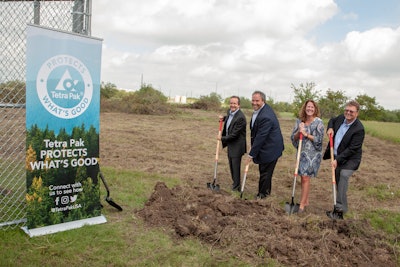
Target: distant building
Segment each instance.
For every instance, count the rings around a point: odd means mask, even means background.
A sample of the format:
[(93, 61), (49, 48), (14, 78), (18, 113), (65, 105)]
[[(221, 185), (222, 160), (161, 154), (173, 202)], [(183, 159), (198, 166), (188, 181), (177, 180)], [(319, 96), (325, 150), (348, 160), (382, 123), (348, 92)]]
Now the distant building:
[(175, 96), (175, 97), (172, 102), (175, 103), (185, 104), (187, 103), (187, 99), (186, 96), (177, 96), (179, 95)]

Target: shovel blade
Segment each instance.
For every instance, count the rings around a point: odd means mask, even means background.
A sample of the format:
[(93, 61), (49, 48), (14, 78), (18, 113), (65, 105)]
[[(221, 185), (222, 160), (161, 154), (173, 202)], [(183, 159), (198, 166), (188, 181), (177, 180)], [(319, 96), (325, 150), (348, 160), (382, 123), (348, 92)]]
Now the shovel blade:
[(299, 204), (290, 203), (286, 202), (285, 206), (285, 210), (289, 215), (294, 213), (298, 213), (299, 209)]
[(209, 183), (207, 183), (207, 188), (210, 188), (212, 190), (219, 191), (220, 189), (220, 188), (219, 184)]
[(123, 210), (121, 206), (114, 202), (110, 197), (106, 197), (106, 199), (105, 199), (107, 203), (108, 203), (112, 206), (119, 210), (120, 211), (122, 211)]

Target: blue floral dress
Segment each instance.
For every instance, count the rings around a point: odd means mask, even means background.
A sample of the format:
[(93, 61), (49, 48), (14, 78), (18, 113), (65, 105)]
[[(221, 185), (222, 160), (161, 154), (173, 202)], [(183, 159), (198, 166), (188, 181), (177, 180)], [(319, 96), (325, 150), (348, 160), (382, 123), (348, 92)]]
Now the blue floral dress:
[[(301, 176), (305, 176), (316, 177), (321, 163), (322, 157), (322, 145), (324, 134), (324, 127), (323, 122), (320, 118), (316, 117), (310, 125), (305, 125), (306, 132), (314, 137), (313, 141), (303, 136), (302, 148), (301, 149), (300, 160), (298, 174)], [(298, 149), (299, 140), (295, 141), (294, 136), (298, 131), (301, 120), (297, 119), (291, 136), (291, 140), (294, 147)]]

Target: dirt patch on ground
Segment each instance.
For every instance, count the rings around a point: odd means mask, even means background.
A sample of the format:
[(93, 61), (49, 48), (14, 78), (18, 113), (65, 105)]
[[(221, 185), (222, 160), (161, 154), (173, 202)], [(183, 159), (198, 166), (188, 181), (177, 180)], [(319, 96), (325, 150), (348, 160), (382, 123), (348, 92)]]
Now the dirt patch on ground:
[(373, 230), (366, 220), (355, 220), (351, 219), (340, 221), (322, 220), (311, 215), (294, 215), (288, 216), (282, 208), (267, 200), (244, 200), (236, 197), (225, 191), (218, 192), (203, 188), (192, 188), (178, 187), (170, 189), (163, 183), (159, 182), (155, 187), (153, 193), (143, 209), (137, 213), (151, 226), (168, 227), (173, 229), (176, 237), (182, 238), (192, 236), (197, 237), (217, 248), (223, 249), (230, 256), (257, 264), (265, 263), (267, 258), (272, 258), (284, 265), (301, 266), (354, 266), (358, 265), (367, 266), (395, 266), (391, 249), (384, 240), (383, 236)]
[[(328, 161), (323, 162), (317, 179), (313, 179), (311, 184), (310, 205), (304, 214), (288, 216), (284, 210), (285, 202), (290, 201), (295, 161), (295, 151), (290, 142), (290, 132), (294, 124), (294, 120), (280, 120), (285, 143), (284, 155), (279, 159), (274, 175), (271, 196), (263, 200), (255, 200), (253, 196), (257, 193), (258, 179), (258, 166), (251, 164), (246, 183), (244, 197), (240, 200), (240, 194), (230, 191), (231, 182), (225, 149), (221, 151), (218, 167), (218, 180), (221, 190), (216, 192), (207, 188), (206, 183), (213, 180), (215, 148), (218, 129), (218, 114), (200, 111), (186, 111), (189, 115), (165, 116), (148, 116), (107, 113), (101, 114), (101, 156), (102, 164), (117, 168), (137, 170), (182, 179), (184, 185), (169, 189), (164, 183), (155, 181), (155, 187), (144, 208), (135, 212), (151, 227), (160, 227), (172, 230), (176, 239), (197, 237), (209, 245), (211, 254), (214, 247), (226, 251), (226, 258), (235, 257), (253, 265), (264, 264), (271, 258), (284, 265), (295, 266), (396, 266), (396, 251), (392, 244), (397, 243), (400, 237), (388, 236), (372, 228), (367, 220), (361, 219), (363, 213), (377, 209), (400, 212), (399, 199), (396, 192), (400, 192), (400, 179), (397, 179), (400, 160), (396, 155), (399, 145), (366, 136), (363, 159), (360, 169), (352, 176), (348, 195), (350, 212), (346, 215), (345, 220), (331, 221), (324, 212), (333, 208), (332, 197), (331, 170)], [(382, 193), (393, 194), (393, 198), (386, 197), (379, 199), (367, 192), (376, 187), (385, 188)], [(295, 200), (299, 200), (299, 190), (296, 190)], [(300, 189), (300, 183), (295, 187)]]

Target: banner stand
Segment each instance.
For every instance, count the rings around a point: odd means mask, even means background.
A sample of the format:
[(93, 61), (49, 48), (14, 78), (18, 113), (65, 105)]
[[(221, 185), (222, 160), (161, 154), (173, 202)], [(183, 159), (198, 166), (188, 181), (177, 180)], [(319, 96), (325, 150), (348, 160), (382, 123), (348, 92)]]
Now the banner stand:
[(27, 221), (23, 230), (31, 237), (54, 233), (82, 227), (86, 225), (105, 223), (106, 219), (101, 213), (99, 173), (100, 103), (100, 82), (102, 39), (95, 38), (35, 25), (27, 24), (26, 74), (26, 156), (25, 161), (27, 192), (25, 193)]
[(79, 220), (64, 223), (40, 227), (32, 229), (29, 229), (25, 226), (20, 228), (31, 237), (39, 236), (44, 235), (75, 229), (82, 227), (86, 225), (93, 225), (100, 224), (108, 222), (107, 221), (104, 215), (100, 215), (100, 216)]

